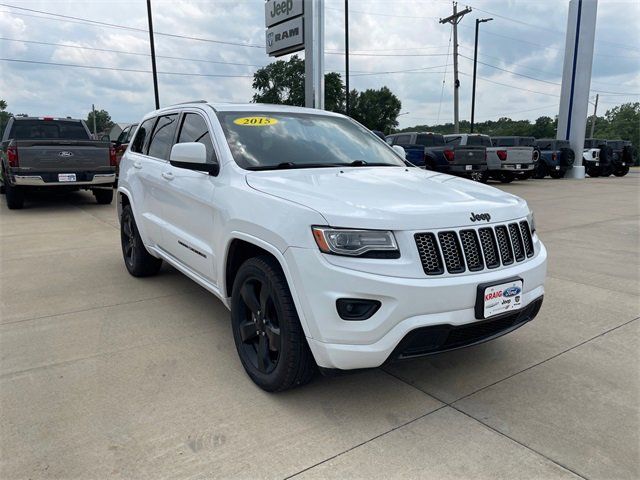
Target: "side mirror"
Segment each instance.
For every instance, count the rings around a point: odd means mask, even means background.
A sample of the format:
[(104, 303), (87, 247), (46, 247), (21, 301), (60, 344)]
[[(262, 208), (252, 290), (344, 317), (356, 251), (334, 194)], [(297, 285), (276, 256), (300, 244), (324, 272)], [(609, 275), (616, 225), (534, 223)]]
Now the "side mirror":
[(203, 143), (195, 142), (185, 142), (173, 145), (170, 155), (170, 164), (178, 168), (206, 172), (213, 176), (219, 174), (219, 165), (216, 163), (207, 163), (207, 157), (206, 148)]
[(397, 145), (393, 145), (395, 146), (392, 146), (393, 150), (404, 159), (406, 159), (406, 153), (405, 149), (401, 146)]

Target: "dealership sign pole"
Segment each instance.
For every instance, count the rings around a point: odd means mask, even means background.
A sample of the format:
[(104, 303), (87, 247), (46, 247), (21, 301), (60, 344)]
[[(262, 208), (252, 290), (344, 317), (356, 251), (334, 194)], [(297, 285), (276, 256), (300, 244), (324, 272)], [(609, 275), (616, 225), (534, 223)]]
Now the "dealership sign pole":
[(324, 109), (324, 0), (265, 0), (266, 52), (269, 56), (278, 57), (305, 49), (305, 107)]
[(585, 136), (592, 68), (597, 8), (597, 0), (571, 0), (569, 6), (563, 73), (557, 132), (557, 139), (568, 140), (576, 155), (574, 166), (567, 171), (566, 178), (585, 178), (585, 169), (582, 163), (582, 156)]

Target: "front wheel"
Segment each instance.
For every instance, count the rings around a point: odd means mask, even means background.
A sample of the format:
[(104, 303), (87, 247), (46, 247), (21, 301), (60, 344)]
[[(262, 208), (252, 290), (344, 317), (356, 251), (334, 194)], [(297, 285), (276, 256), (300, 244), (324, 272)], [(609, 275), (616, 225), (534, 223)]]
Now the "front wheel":
[(132, 276), (139, 277), (152, 276), (158, 273), (162, 263), (162, 260), (152, 256), (146, 249), (139, 233), (131, 207), (128, 205), (124, 207), (120, 222), (121, 234), (121, 244), (125, 265), (128, 271)]
[(548, 169), (545, 163), (541, 161), (540, 161), (536, 167), (535, 171), (534, 176), (537, 179), (542, 179), (546, 177), (549, 174)]
[(600, 176), (600, 168), (598, 167), (587, 167), (586, 170), (586, 172), (590, 177), (595, 178)]
[(625, 167), (620, 167), (615, 169), (613, 172), (614, 175), (618, 177), (622, 177), (628, 174), (630, 169), (628, 166), (623, 166)]
[(306, 341), (286, 279), (278, 263), (271, 257), (266, 255), (249, 259), (240, 267), (234, 282), (231, 303), (232, 328), (237, 351), (244, 368), (251, 379), (262, 389), (270, 392), (283, 391), (310, 381), (315, 370), (315, 363)]
[(555, 179), (559, 179), (564, 177), (566, 172), (562, 170), (554, 170), (550, 172), (550, 174), (551, 178)]

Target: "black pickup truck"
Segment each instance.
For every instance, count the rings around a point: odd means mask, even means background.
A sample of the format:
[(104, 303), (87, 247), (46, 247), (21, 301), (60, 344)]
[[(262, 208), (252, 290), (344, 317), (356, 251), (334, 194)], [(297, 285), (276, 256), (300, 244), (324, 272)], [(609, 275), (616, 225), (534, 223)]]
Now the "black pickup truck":
[(470, 146), (461, 146), (453, 144), (447, 145), (444, 135), (427, 132), (403, 132), (387, 136), (386, 140), (388, 144), (393, 146), (398, 145), (405, 149), (407, 160), (415, 165), (427, 169), (472, 178), (476, 180), (486, 181), (485, 175), (487, 170), (486, 153), (486, 148), (480, 145)]
[(84, 121), (67, 118), (39, 117), (11, 117), (5, 129), (1, 144), (1, 172), (2, 190), (6, 195), (7, 204), (10, 209), (19, 209), (23, 207), (25, 191), (29, 189), (58, 189), (73, 190), (84, 189), (91, 190), (99, 204), (108, 204), (112, 202), (115, 178), (116, 156), (114, 148), (107, 142), (93, 140)]

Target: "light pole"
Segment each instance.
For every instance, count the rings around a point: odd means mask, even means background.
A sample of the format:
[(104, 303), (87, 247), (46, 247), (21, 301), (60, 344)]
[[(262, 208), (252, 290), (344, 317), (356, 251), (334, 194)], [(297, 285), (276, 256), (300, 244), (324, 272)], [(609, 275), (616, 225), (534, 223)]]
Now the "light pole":
[(493, 18), (485, 18), (483, 19), (476, 19), (475, 28), (475, 38), (474, 57), (473, 74), (472, 97), (471, 115), (470, 128), (470, 132), (473, 133), (474, 131), (475, 101), (476, 89), (477, 58), (478, 46), (479, 24), (481, 23), (488, 22), (493, 20)]
[(349, 81), (349, 31), (348, 0), (345, 0), (345, 62), (346, 94), (346, 99), (345, 103), (346, 115), (350, 117), (350, 111), (349, 88), (350, 88)]

